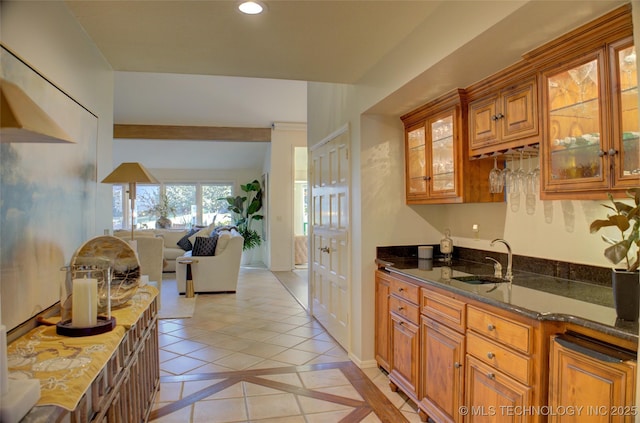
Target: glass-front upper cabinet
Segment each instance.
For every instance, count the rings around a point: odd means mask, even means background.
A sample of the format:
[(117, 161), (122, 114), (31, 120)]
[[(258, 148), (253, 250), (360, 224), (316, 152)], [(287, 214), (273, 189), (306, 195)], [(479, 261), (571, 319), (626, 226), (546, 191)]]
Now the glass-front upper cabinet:
[(542, 73), (546, 92), (542, 95), (546, 104), (547, 132), (545, 153), (546, 159), (543, 163), (543, 196), (572, 193), (581, 198), (601, 198), (605, 192), (621, 191), (640, 184), (640, 154), (639, 149), (640, 129), (638, 109), (638, 97), (636, 55), (631, 37), (608, 45), (606, 49), (600, 49), (589, 55), (585, 55), (562, 66)]
[(427, 194), (427, 183), (425, 146), (425, 127), (423, 122), (419, 126), (406, 130), (406, 161), (407, 197), (419, 197)]
[(431, 186), (432, 196), (438, 195), (440, 196), (449, 193), (455, 193), (455, 172), (453, 130), (453, 113), (450, 112), (440, 117), (433, 118), (428, 121), (428, 126), (430, 134), (430, 140), (431, 174), (432, 182)]
[(524, 55), (526, 59), (539, 73), (543, 129), (541, 145), (541, 199), (606, 199), (609, 192), (618, 197), (623, 196), (626, 190), (640, 183), (638, 91), (636, 52), (633, 42), (633, 25), (630, 5), (624, 5)]
[(587, 187), (605, 189), (608, 185), (604, 169), (606, 163), (601, 151), (610, 143), (603, 129), (605, 105), (603, 91), (605, 84), (600, 82), (604, 72), (602, 55), (598, 53), (572, 62), (562, 67), (547, 72), (543, 75), (546, 91), (543, 95), (547, 105), (547, 143), (548, 165), (545, 170), (545, 190), (550, 191), (583, 190)]
[(406, 127), (406, 195), (408, 203), (433, 203), (449, 197), (456, 197), (456, 171), (457, 165), (455, 161), (457, 147), (454, 142), (454, 110), (432, 115), (414, 126)]
[(638, 108), (638, 80), (635, 47), (630, 40), (624, 40), (611, 46), (610, 53), (614, 79), (613, 115), (619, 118), (615, 123), (613, 130), (613, 151), (606, 152), (613, 155), (614, 177), (614, 187), (636, 187), (640, 185), (640, 126)]

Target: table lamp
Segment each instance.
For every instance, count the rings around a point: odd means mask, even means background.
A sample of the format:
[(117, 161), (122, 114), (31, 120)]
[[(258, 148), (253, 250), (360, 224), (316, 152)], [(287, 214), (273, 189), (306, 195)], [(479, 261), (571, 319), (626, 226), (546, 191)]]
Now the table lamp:
[(134, 241), (134, 217), (136, 193), (136, 183), (154, 184), (158, 184), (159, 182), (143, 165), (137, 162), (126, 162), (121, 164), (115, 169), (105, 178), (100, 182), (105, 183), (129, 183), (129, 193), (131, 212), (131, 241)]

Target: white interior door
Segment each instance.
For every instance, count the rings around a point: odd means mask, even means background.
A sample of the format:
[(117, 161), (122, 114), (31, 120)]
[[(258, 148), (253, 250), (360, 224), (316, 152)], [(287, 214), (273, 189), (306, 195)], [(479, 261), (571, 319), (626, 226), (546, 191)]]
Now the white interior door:
[(350, 302), (349, 237), (349, 134), (345, 126), (326, 142), (311, 150), (311, 234), (310, 253), (311, 309), (313, 315), (340, 344), (348, 350), (349, 316)]

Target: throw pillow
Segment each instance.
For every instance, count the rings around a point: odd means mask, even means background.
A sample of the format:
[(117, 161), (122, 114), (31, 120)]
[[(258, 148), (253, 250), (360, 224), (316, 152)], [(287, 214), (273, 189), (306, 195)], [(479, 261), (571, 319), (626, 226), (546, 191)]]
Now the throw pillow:
[(218, 255), (222, 253), (226, 248), (231, 238), (231, 234), (229, 231), (223, 230), (218, 232), (218, 240), (216, 248), (215, 255)]
[(214, 254), (217, 242), (217, 237), (196, 237), (192, 252), (192, 256), (213, 256)]
[(178, 246), (185, 251), (189, 251), (192, 250), (193, 246), (191, 241), (190, 241), (189, 237), (196, 233), (198, 231), (195, 229), (191, 229), (188, 233), (183, 236), (177, 243)]

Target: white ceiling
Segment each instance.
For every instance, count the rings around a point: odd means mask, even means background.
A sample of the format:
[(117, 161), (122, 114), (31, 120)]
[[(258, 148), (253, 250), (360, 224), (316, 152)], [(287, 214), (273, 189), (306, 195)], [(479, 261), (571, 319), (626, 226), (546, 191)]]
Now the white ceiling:
[(443, 2), (432, 0), (426, 1), (306, 0), (265, 0), (267, 11), (260, 15), (249, 16), (236, 11), (236, 0), (107, 1), (66, 0), (67, 6), (116, 71), (154, 72), (274, 78), (291, 80), (353, 83), (405, 38)]
[[(419, 39), (425, 28), (447, 28), (451, 33), (471, 36), (466, 44), (451, 48), (447, 38), (428, 36), (420, 46), (420, 55), (443, 57), (403, 86), (371, 108), (368, 112), (399, 115), (452, 88), (468, 85), (518, 60), (521, 54), (614, 8), (626, 0), (566, 1), (525, 0), (386, 0), (265, 0), (268, 12), (257, 16), (242, 15), (235, 10), (236, 0), (152, 0), (144, 1), (66, 0), (69, 9), (116, 71), (115, 123), (239, 126), (267, 127), (273, 122), (306, 122), (306, 81), (355, 83), (382, 62), (387, 72), (393, 72), (395, 62), (402, 66), (402, 59), (392, 60), (398, 45)], [(477, 34), (478, 16), (465, 12), (480, 7), (490, 11), (499, 9), (510, 5), (510, 16)], [(468, 14), (468, 22), (460, 17)]]

